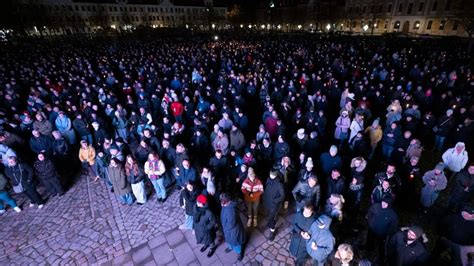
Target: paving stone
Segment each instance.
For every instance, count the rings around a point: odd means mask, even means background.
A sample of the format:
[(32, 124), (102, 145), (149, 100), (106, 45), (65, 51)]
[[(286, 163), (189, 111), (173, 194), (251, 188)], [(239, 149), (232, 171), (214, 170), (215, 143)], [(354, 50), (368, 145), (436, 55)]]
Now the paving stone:
[(166, 239), (170, 247), (173, 248), (177, 246), (179, 244), (184, 241), (184, 236), (180, 229), (175, 229), (168, 234), (166, 235)]
[(123, 263), (131, 262), (132, 260), (132, 256), (131, 258), (130, 254), (125, 254), (123, 255), (118, 257), (114, 259), (113, 260), (113, 264), (116, 265), (125, 264)]
[(249, 241), (252, 245), (252, 246), (257, 247), (262, 246), (260, 245), (268, 246), (267, 240), (263, 234), (258, 230), (254, 230), (251, 235)]
[(173, 248), (173, 250), (172, 251), (179, 265), (186, 265), (191, 262), (197, 259), (196, 258), (193, 252), (188, 252), (192, 249), (191, 248), (189, 244), (185, 242), (184, 242)]
[(166, 237), (162, 234), (158, 235), (160, 236), (154, 238), (148, 242), (149, 247), (152, 249), (153, 249), (165, 243), (166, 241)]
[(174, 256), (167, 243), (153, 249), (152, 252), (155, 262), (156, 262), (160, 265), (164, 265), (171, 262), (175, 260)]

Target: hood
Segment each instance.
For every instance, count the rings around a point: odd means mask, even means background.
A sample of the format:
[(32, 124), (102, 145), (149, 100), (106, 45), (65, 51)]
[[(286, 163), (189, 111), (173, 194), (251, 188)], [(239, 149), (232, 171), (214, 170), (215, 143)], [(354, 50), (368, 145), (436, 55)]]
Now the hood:
[(462, 152), (466, 151), (465, 150), (465, 143), (461, 142), (457, 142), (459, 143), (456, 143), (455, 148), (456, 150), (458, 147), (462, 147)]
[(329, 230), (332, 220), (330, 217), (324, 214), (323, 213), (316, 221), (318, 227), (324, 225), (324, 228), (321, 229), (328, 230)]
[[(364, 171), (367, 165), (367, 161), (364, 158), (360, 157), (361, 163), (362, 164), (358, 167), (356, 169), (357, 172), (361, 172)], [(355, 162), (355, 161), (359, 158), (355, 157), (357, 158), (353, 158), (351, 162), (351, 168), (356, 167), (354, 166)]]
[(426, 243), (429, 241), (428, 238), (421, 227), (411, 225), (413, 226), (408, 227), (404, 227), (400, 228), (401, 231), (406, 233), (409, 231), (407, 230), (412, 230), (417, 236), (417, 241), (420, 240), (424, 243)]

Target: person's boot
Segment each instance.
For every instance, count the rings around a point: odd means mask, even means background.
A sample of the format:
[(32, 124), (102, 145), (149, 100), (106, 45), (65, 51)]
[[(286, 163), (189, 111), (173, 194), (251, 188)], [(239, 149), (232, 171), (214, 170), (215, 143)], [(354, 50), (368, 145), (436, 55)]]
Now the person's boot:
[(252, 225), (252, 216), (248, 216), (247, 227), (251, 227)]
[(213, 256), (215, 252), (215, 251), (217, 248), (217, 246), (213, 246), (215, 247), (210, 248), (209, 253), (208, 251), (207, 257), (209, 257), (209, 258)]
[(205, 252), (207, 250), (208, 246), (209, 245), (204, 245), (200, 250), (200, 252)]
[(269, 238), (268, 236), (269, 241), (273, 241), (276, 233), (276, 231), (275, 233), (276, 229), (270, 229), (270, 233)]
[(238, 261), (242, 261), (244, 256), (243, 252), (241, 250), (241, 254), (240, 252), (238, 256)]
[(257, 221), (257, 216), (255, 216), (253, 220), (253, 227), (257, 227), (258, 222)]

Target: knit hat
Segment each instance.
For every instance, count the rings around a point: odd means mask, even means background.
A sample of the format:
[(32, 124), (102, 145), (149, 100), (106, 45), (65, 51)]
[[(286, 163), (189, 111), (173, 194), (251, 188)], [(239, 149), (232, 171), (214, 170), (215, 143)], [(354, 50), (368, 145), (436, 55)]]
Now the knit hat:
[(453, 110), (452, 109), (448, 109), (446, 112), (446, 115), (451, 116), (453, 114)]
[(337, 146), (333, 145), (332, 144), (329, 151), (332, 152), (337, 153), (338, 149)]
[(438, 163), (435, 168), (435, 170), (443, 171), (444, 169), (444, 163)]
[(204, 205), (207, 203), (207, 197), (205, 195), (201, 194), (197, 197), (196, 201)]
[(305, 165), (307, 167), (314, 167), (313, 161), (311, 157), (308, 157), (308, 158)]
[(373, 121), (372, 125), (374, 126), (378, 126), (380, 121), (380, 120), (381, 119), (377, 118)]

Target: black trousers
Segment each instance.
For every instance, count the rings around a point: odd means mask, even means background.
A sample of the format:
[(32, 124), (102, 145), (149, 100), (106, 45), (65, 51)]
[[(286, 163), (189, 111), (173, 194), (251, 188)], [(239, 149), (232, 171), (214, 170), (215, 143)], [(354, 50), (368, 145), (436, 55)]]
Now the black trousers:
[(29, 198), (32, 203), (40, 205), (45, 203), (44, 202), (44, 201), (36, 190), (36, 189), (33, 185), (29, 185), (25, 187), (25, 192), (24, 190), (25, 195)]
[(63, 193), (63, 190), (59, 181), (58, 178), (49, 178), (51, 179), (46, 179), (42, 180), (42, 182), (43, 184), (52, 195), (61, 194)]
[(278, 212), (279, 212), (279, 208), (270, 208), (272, 209), (267, 209), (267, 214), (268, 220), (267, 227), (271, 229), (275, 229), (277, 220)]

